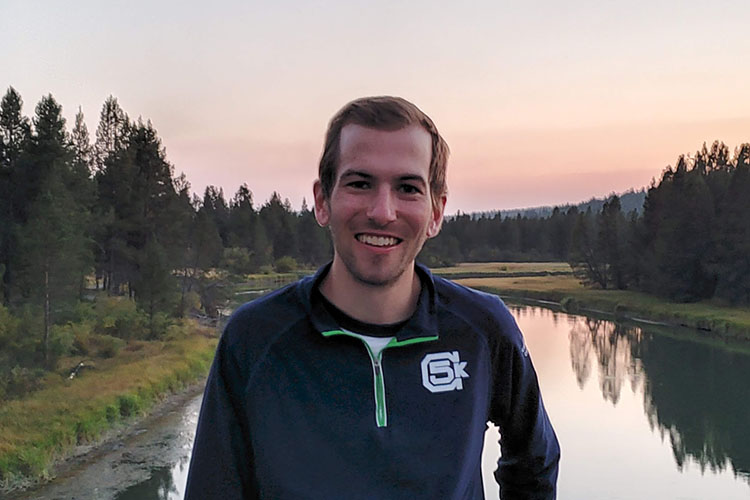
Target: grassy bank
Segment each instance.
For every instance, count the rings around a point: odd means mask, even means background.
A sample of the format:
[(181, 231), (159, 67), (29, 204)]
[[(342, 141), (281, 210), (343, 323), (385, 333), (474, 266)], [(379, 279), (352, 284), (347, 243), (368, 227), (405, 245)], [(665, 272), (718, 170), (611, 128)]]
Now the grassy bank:
[(108, 359), (97, 359), (93, 368), (84, 371), (73, 380), (69, 380), (65, 373), (55, 372), (46, 375), (42, 389), (18, 400), (7, 401), (0, 406), (0, 485), (6, 490), (48, 477), (54, 462), (69, 455), (77, 444), (96, 442), (107, 431), (152, 408), (154, 404), (167, 395), (200, 380), (208, 371), (216, 344), (216, 334), (213, 329), (202, 328), (196, 325), (187, 337), (166, 341), (132, 341), (115, 357)]
[(554, 262), (492, 262), (488, 263), (462, 263), (455, 266), (433, 269), (434, 273), (443, 277), (454, 280), (473, 278), (485, 278), (532, 277), (572, 275), (572, 271), (568, 263)]
[(459, 283), (508, 298), (546, 300), (560, 303), (565, 310), (572, 312), (591, 310), (603, 312), (617, 317), (645, 319), (709, 331), (720, 337), (740, 338), (750, 340), (750, 308), (730, 307), (710, 302), (688, 303), (674, 303), (644, 293), (622, 290), (605, 290), (584, 288), (572, 274), (539, 274), (539, 271), (549, 270), (550, 263), (533, 264), (529, 263), (526, 268), (528, 274), (508, 277), (487, 276), (455, 279)]

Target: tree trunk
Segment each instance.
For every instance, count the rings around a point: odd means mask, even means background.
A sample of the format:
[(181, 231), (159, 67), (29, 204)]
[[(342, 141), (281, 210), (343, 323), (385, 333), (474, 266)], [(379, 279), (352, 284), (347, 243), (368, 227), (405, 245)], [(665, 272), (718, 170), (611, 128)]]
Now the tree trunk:
[(48, 348), (50, 329), (50, 299), (49, 276), (49, 266), (45, 264), (44, 277), (44, 329), (43, 350), (45, 367), (49, 362), (49, 352)]

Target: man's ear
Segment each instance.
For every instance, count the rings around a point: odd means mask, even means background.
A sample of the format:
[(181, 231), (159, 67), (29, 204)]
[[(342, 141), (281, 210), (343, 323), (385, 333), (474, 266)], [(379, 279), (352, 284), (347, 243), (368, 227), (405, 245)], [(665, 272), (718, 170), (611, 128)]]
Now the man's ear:
[(432, 207), (432, 217), (427, 229), (427, 237), (432, 238), (438, 235), (442, 225), (444, 211), (447, 200), (447, 196), (443, 193)]
[(323, 191), (321, 182), (319, 179), (315, 181), (313, 188), (314, 196), (314, 211), (316, 220), (321, 227), (325, 227), (329, 223), (330, 217), (329, 203)]

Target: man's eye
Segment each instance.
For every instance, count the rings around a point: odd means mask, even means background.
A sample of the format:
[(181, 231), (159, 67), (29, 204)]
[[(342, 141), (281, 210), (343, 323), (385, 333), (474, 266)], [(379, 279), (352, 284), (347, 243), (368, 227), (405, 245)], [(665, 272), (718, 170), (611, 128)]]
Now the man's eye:
[(401, 185), (400, 189), (403, 193), (410, 194), (418, 194), (421, 192), (419, 188), (413, 185), (408, 184), (405, 184)]
[(359, 180), (357, 181), (351, 181), (346, 185), (355, 189), (367, 189), (369, 186), (369, 181)]

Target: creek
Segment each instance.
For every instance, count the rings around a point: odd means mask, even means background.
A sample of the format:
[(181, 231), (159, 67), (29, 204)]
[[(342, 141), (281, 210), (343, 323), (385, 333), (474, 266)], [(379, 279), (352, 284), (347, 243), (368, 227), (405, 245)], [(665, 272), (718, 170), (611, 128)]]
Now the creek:
[[(566, 314), (534, 306), (512, 306), (537, 370), (545, 404), (561, 443), (562, 453), (558, 491), (560, 500), (644, 499), (679, 500), (750, 499), (750, 344), (723, 344), (694, 332)], [(182, 499), (201, 396), (194, 394), (115, 448), (99, 454), (95, 461), (28, 497), (41, 500), (66, 499), (167, 500)], [(492, 474), (499, 454), (497, 429), (491, 426), (486, 433), (483, 467), (487, 499), (499, 496)]]

